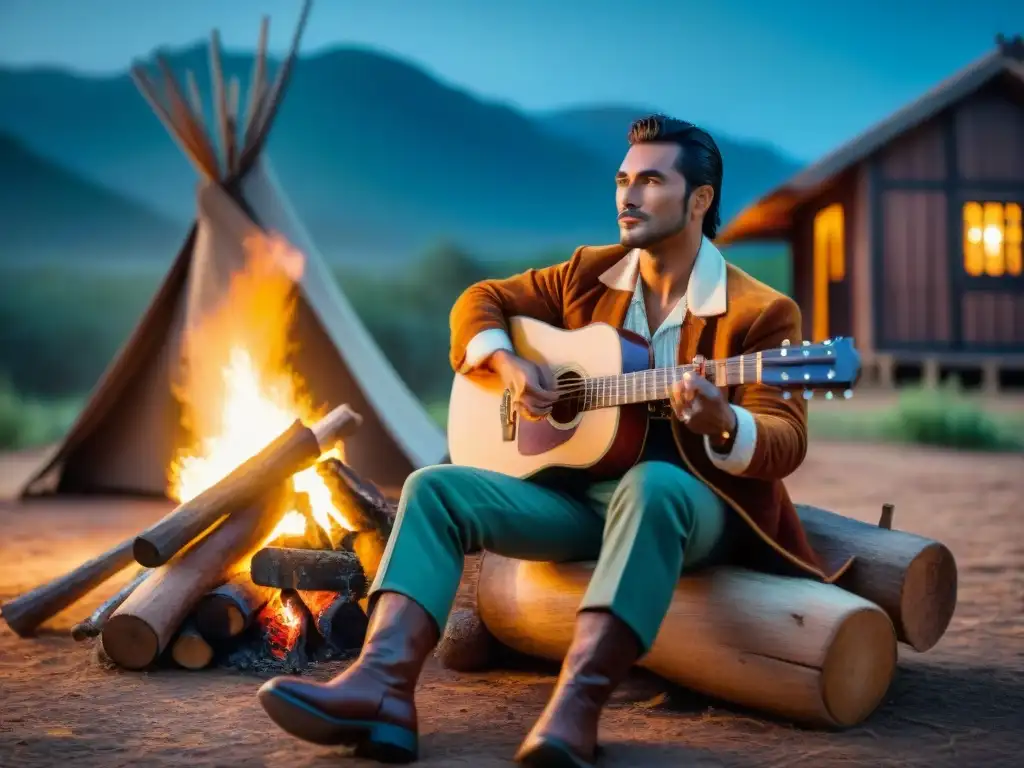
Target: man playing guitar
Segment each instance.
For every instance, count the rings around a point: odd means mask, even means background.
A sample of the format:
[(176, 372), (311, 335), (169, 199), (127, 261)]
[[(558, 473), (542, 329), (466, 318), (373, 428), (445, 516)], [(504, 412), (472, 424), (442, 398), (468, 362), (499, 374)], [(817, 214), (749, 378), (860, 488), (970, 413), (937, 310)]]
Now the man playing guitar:
[[(728, 560), (750, 566), (769, 557), (804, 575), (829, 581), (834, 578), (811, 548), (781, 480), (799, 467), (807, 450), (806, 405), (800, 398), (751, 378), (735, 386), (717, 386), (698, 374), (689, 373), (670, 387), (668, 407), (651, 415), (649, 427), (634, 444), (640, 459), (619, 476), (580, 483), (547, 482), (460, 463), (419, 469), (404, 484), (396, 525), (370, 593), (371, 622), (360, 658), (326, 684), (288, 677), (271, 680), (260, 691), (260, 701), (276, 723), (295, 736), (320, 743), (353, 745), (363, 757), (406, 762), (417, 757), (417, 718), (413, 695), (421, 669), (439, 638), (456, 595), (466, 554), (485, 549), (516, 558), (549, 561), (597, 560), (592, 580), (580, 607), (574, 637), (549, 703), (515, 755), (519, 763), (531, 766), (591, 766), (597, 759), (598, 718), (609, 696), (655, 639), (681, 573)], [(670, 368), (697, 357), (762, 359), (758, 353), (801, 342), (801, 314), (795, 302), (727, 263), (712, 242), (718, 227), (723, 168), (719, 149), (708, 133), (688, 123), (655, 114), (631, 125), (628, 150), (615, 179), (620, 245), (580, 248), (564, 263), (470, 286), (451, 311), (451, 362), (457, 374), (489, 373), (500, 377), (525, 423), (546, 419), (562, 394), (550, 370), (515, 354), (508, 318), (521, 315), (570, 331), (601, 323), (636, 333), (649, 343), (655, 367)]]

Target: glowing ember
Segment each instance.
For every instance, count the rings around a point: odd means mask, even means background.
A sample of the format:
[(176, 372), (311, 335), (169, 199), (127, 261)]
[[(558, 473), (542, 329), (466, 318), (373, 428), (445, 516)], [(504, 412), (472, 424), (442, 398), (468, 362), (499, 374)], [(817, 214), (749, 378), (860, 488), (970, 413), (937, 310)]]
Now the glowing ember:
[(282, 599), (281, 594), (277, 593), (270, 600), (261, 613), (260, 622), (264, 628), (266, 639), (266, 646), (274, 657), (280, 660), (285, 658), (296, 646), (301, 636), (303, 618), (298, 609), (288, 600)]
[[(193, 444), (179, 451), (169, 470), (169, 495), (178, 502), (189, 500), (211, 486), (284, 432), (298, 418), (308, 425), (324, 415), (324, 410), (314, 408), (297, 373), (288, 366), (288, 334), (295, 311), (293, 285), (301, 274), (303, 257), (279, 239), (259, 236), (246, 240), (247, 269), (232, 277), (225, 299), (203, 315), (201, 321), (190, 329), (186, 339), (187, 366), (175, 394), (182, 406), (184, 425), (193, 436)], [(313, 519), (328, 532), (335, 526), (349, 530), (353, 527), (336, 511), (327, 488), (313, 466), (291, 477), (292, 490), (308, 494)], [(303, 534), (306, 523), (303, 515), (295, 509), (286, 512), (267, 540), (286, 534)], [(336, 450), (328, 455), (342, 458)]]

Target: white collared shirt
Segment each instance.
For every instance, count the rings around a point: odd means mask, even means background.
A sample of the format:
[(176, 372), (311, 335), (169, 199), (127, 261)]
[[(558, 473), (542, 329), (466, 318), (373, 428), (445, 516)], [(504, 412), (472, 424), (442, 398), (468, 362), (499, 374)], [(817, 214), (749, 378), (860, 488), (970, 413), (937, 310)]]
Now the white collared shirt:
[(687, 311), (687, 299), (685, 293), (652, 335), (645, 305), (643, 280), (637, 279), (628, 310), (623, 323), (623, 328), (640, 335), (651, 344), (654, 354), (654, 367), (672, 367), (676, 365), (682, 327)]

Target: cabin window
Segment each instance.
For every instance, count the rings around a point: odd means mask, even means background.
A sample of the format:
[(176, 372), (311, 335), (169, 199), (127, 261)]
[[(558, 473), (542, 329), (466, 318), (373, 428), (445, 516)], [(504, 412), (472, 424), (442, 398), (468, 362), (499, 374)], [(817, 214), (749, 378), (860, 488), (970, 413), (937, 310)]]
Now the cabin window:
[(846, 271), (844, 225), (844, 211), (841, 204), (835, 203), (824, 208), (815, 215), (813, 227), (813, 257), (814, 261), (813, 274), (813, 299), (812, 334), (814, 341), (822, 341), (830, 336), (829, 284), (842, 281), (845, 277)]
[(967, 274), (974, 277), (987, 276), (995, 277), (1010, 276), (1021, 276), (1024, 272), (1024, 260), (1022, 256), (1022, 207), (1019, 203), (987, 202), (971, 201), (963, 206), (963, 233), (964, 267)]
[(838, 282), (844, 279), (846, 270), (844, 234), (844, 212), (841, 204), (836, 203), (828, 206), (817, 213), (814, 222), (814, 248), (816, 254), (821, 254), (817, 258), (823, 259), (825, 268), (830, 282)]

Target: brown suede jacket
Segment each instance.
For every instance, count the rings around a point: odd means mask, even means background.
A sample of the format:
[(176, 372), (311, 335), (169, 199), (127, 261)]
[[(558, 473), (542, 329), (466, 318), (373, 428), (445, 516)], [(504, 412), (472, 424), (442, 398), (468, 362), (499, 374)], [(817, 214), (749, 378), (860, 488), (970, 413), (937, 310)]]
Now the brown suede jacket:
[[(802, 397), (784, 398), (780, 389), (756, 383), (730, 387), (726, 394), (739, 419), (734, 453), (742, 454), (740, 461), (717, 460), (702, 439), (675, 419), (671, 425), (681, 457), (692, 472), (710, 486), (753, 529), (755, 545), (749, 554), (768, 569), (805, 575), (832, 582), (853, 563), (828, 563), (812, 548), (782, 480), (800, 467), (807, 450), (807, 409)], [(571, 331), (598, 321), (622, 328), (637, 279), (638, 253), (617, 245), (578, 248), (569, 260), (550, 267), (529, 270), (505, 279), (483, 281), (469, 287), (457, 300), (451, 312), (451, 365), (456, 372), (465, 371), (496, 348), (493, 341), (508, 333), (506, 317), (522, 314)], [(687, 290), (687, 307), (678, 353), (679, 364), (689, 363), (698, 353), (712, 360), (777, 348), (786, 340), (798, 345), (802, 338), (800, 309), (793, 300), (728, 264), (710, 241), (703, 240)]]

